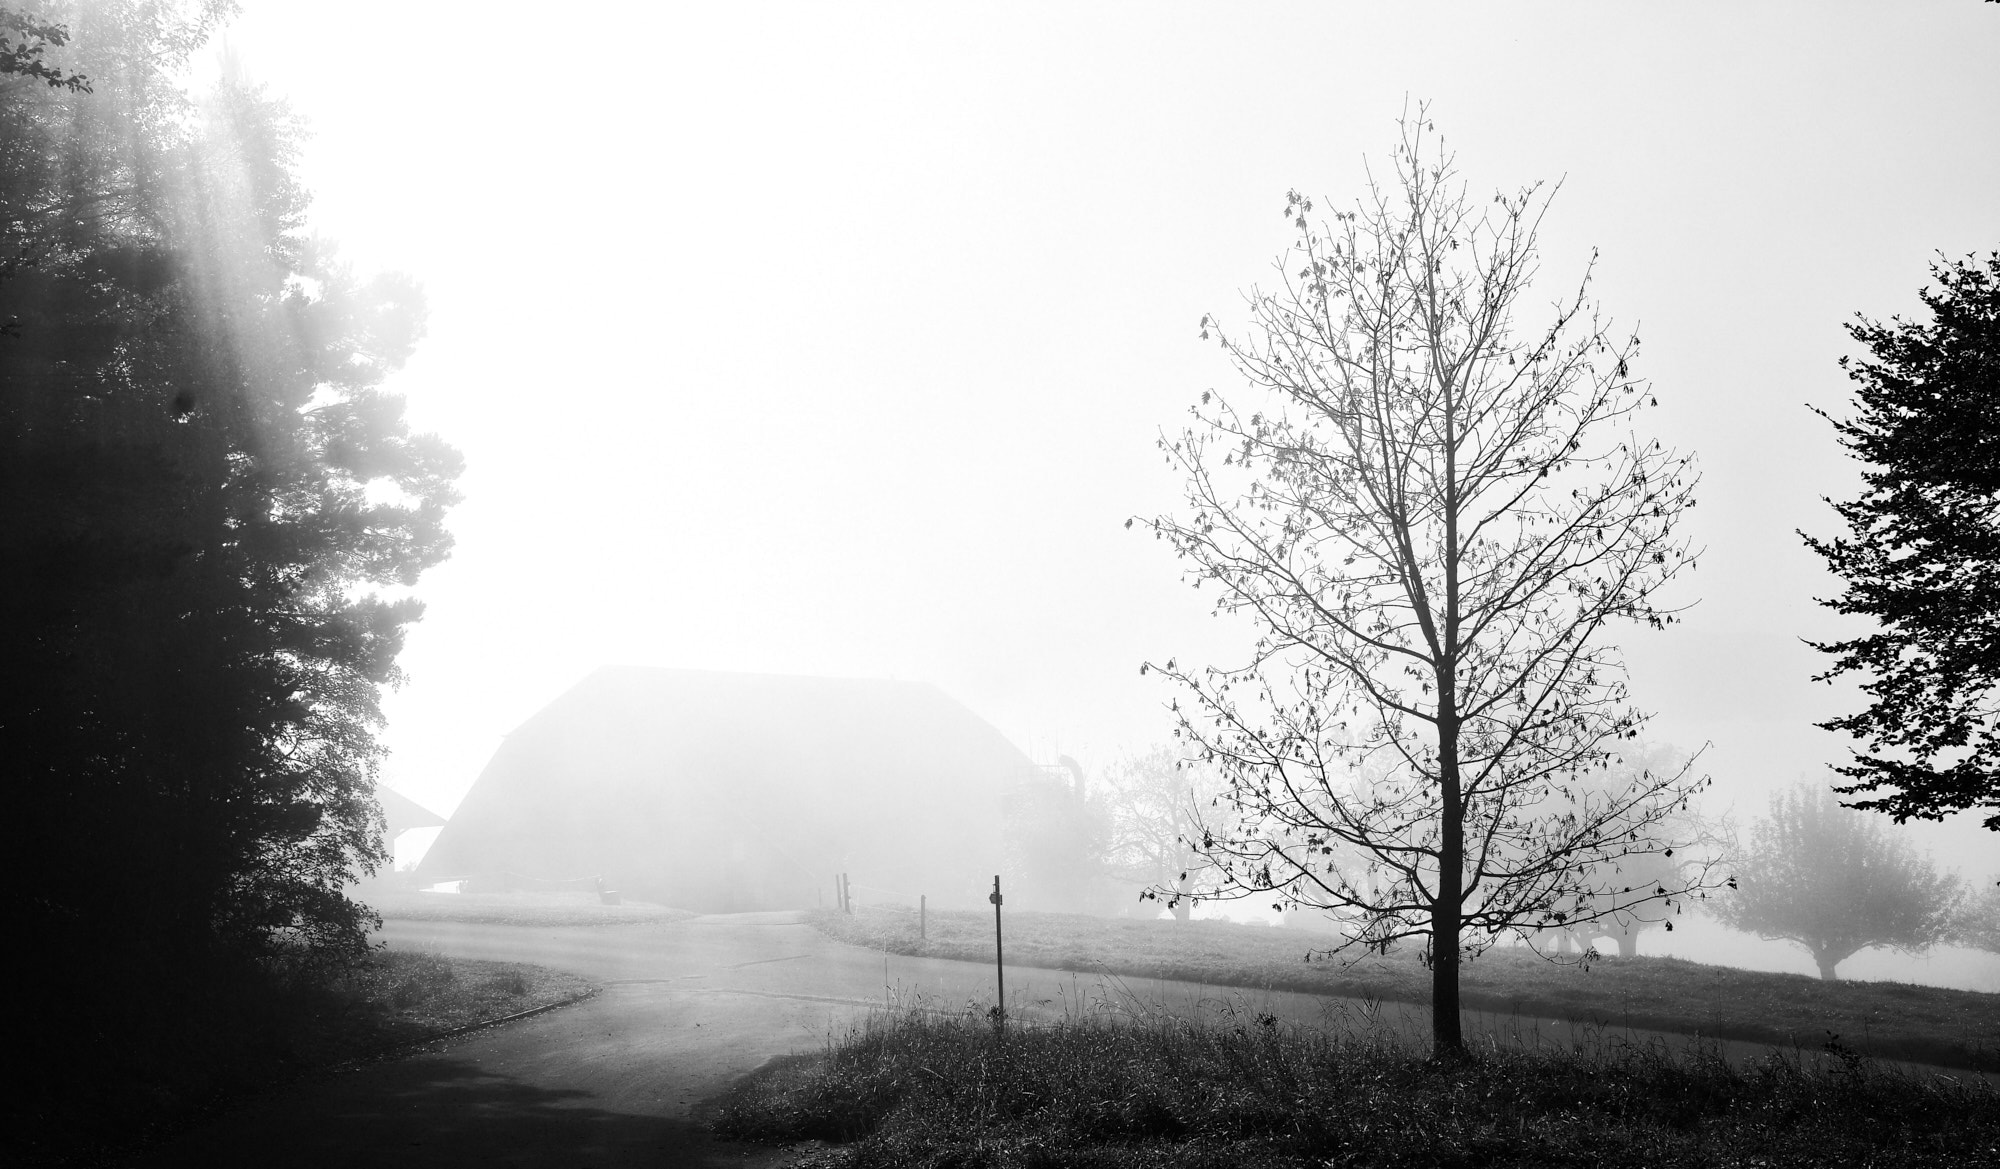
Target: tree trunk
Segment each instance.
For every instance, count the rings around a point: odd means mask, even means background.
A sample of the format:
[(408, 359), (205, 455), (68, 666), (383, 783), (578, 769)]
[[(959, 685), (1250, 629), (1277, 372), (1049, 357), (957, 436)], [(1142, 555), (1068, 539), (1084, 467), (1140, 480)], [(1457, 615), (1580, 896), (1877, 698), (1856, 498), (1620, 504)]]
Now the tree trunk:
[(1828, 981), (1837, 981), (1836, 967), (1839, 959), (1830, 960), (1816, 954), (1815, 959), (1822, 979)]
[(1619, 956), (1623, 959), (1635, 958), (1638, 953), (1638, 930), (1632, 929), (1615, 935), (1618, 946)]
[(1445, 1061), (1461, 1059), (1465, 1054), (1460, 1015), (1459, 950), (1463, 888), (1463, 820), (1457, 752), (1457, 728), (1450, 677), (1444, 673), (1440, 680), (1439, 733), (1439, 755), (1443, 822), (1439, 853), (1439, 870), (1436, 899), (1432, 907), (1433, 1060)]

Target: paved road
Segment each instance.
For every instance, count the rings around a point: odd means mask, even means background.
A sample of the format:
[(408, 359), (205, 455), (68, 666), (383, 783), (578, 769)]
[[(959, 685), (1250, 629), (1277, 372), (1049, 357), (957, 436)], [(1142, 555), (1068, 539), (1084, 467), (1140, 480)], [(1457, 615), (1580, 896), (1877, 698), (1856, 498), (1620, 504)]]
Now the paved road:
[[(394, 948), (433, 948), (454, 956), (531, 962), (579, 973), (605, 985), (595, 998), (529, 1019), (434, 1045), (419, 1054), (294, 1085), (155, 1152), (145, 1165), (339, 1167), (365, 1165), (663, 1167), (768, 1166), (782, 1157), (772, 1150), (715, 1142), (704, 1133), (695, 1112), (744, 1075), (778, 1056), (816, 1049), (882, 1005), (956, 1008), (993, 1002), (992, 969), (978, 964), (885, 955), (830, 941), (795, 912), (701, 917), (668, 925), (541, 927), (390, 921), (383, 934)], [(1421, 1007), (1370, 1004), (1282, 992), (1239, 991), (1144, 979), (1113, 979), (1010, 966), (1006, 974), (1010, 1012), (1043, 1017), (1096, 1011), (1268, 1015), (1327, 1028), (1427, 1037), (1428, 1017)], [(1653, 1035), (1467, 1013), (1468, 1039), (1505, 1044), (1646, 1041)], [(1731, 1045), (1749, 1055), (1769, 1049)]]

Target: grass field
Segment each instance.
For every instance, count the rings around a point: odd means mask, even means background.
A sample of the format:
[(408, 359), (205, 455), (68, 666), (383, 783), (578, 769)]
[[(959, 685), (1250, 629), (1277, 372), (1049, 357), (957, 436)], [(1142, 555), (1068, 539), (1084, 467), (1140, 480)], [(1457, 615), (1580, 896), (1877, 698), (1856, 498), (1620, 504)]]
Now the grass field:
[(385, 892), (362, 898), (385, 919), (467, 922), (532, 926), (597, 926), (672, 922), (697, 916), (691, 912), (643, 902), (630, 902), (614, 905), (603, 905), (595, 893), (526, 893), (480, 894), (411, 892)]
[(1846, 1054), (1776, 1057), (1737, 1067), (1712, 1052), (1679, 1053), (1611, 1045), (1597, 1053), (1488, 1053), (1457, 1065), (1433, 1065), (1400, 1047), (1251, 1022), (1235, 1028), (1090, 1020), (996, 1030), (981, 1017), (885, 1013), (822, 1052), (770, 1067), (739, 1087), (718, 1113), (717, 1130), (736, 1139), (796, 1145), (795, 1169), (1030, 1167), (1049, 1169), (1388, 1167), (1552, 1166), (1763, 1167), (1875, 1166), (1881, 1169), (2000, 1166), (2000, 1092), (1978, 1078), (1898, 1076)]
[[(1497, 948), (1462, 968), (1461, 991), (1466, 1008), (1819, 1049), (1831, 1036), (1868, 1055), (1982, 1070), (2000, 1070), (2000, 995), (1884, 982), (1834, 982), (1651, 957), (1601, 959), (1585, 968), (1552, 963), (1524, 950)], [(1415, 1003), (1429, 1002), (1429, 973), (1410, 953), (1343, 961), (1302, 960), (1322, 939), (1302, 932), (1221, 922), (1138, 921), (1016, 912), (1005, 919), (1005, 945), (1008, 964), (1184, 980), (1210, 985), (1294, 991)], [(992, 962), (993, 918), (984, 912), (931, 912), (921, 941), (913, 912), (858, 906), (853, 916), (823, 910), (812, 917), (819, 929), (840, 940), (893, 953)]]

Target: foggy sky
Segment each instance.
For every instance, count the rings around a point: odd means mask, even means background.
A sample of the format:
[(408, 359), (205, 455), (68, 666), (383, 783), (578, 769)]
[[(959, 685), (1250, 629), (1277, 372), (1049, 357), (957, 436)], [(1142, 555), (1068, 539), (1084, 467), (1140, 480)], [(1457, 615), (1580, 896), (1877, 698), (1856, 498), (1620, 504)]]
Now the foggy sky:
[[(1644, 7), (1429, 6), (1412, 14), (1323, 6), (601, 6), (554, 24), (540, 6), (249, 0), (228, 39), (250, 76), (289, 96), (316, 132), (302, 161), (316, 222), (362, 269), (405, 269), (429, 290), (432, 332), (394, 388), (468, 459), (454, 558), (417, 589), (430, 608), (402, 660), (412, 681), (388, 701), (389, 783), (449, 813), (507, 730), (605, 662), (933, 681), (1044, 760), (1063, 750), (1095, 767), (1168, 734), (1167, 692), (1140, 661), (1233, 659), (1245, 644), (1184, 584), (1167, 550), (1123, 520), (1176, 507), (1178, 486), (1152, 445), (1204, 388), (1237, 383), (1195, 324), (1208, 311), (1240, 327), (1241, 297), (1290, 239), (1281, 211), (1289, 188), (1344, 207), (1384, 165), (1405, 102), (1426, 101), (1474, 192), (1560, 180), (1531, 305), (1565, 296), (1597, 248), (1595, 293), (1617, 329), (1639, 328), (1660, 438), (1698, 453), (1703, 482), (1688, 531), (1706, 553), (1675, 594), (1700, 605), (1669, 632), (1626, 631), (1637, 702), (1660, 713), (1650, 738), (1699, 747), (1724, 803), (1757, 814), (1768, 792), (1841, 757), (1841, 744), (1810, 725), (1851, 708), (1854, 694), (1809, 683), (1820, 663), (1796, 639), (1843, 632), (1811, 599), (1837, 590), (1794, 533), (1836, 530), (1822, 497), (1852, 495), (1858, 476), (1808, 405), (1845, 408), (1843, 320), (1915, 312), (1930, 258), (2000, 248), (2000, 10), (1977, 4)], [(1995, 841), (1967, 818), (1914, 836), (1970, 876), (2000, 869)]]

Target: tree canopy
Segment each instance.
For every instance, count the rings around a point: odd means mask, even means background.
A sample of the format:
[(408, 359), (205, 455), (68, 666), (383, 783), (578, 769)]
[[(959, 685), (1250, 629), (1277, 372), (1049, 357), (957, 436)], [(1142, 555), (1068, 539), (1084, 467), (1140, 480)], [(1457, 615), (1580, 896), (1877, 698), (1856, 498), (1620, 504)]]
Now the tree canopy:
[(1421, 937), (1433, 969), (1433, 1036), (1439, 1054), (1460, 1052), (1457, 967), (1505, 933), (1614, 913), (1659, 914), (1700, 880), (1632, 884), (1616, 868), (1673, 847), (1652, 832), (1698, 785), (1686, 772), (1642, 773), (1608, 791), (1588, 785), (1645, 722), (1628, 703), (1620, 653), (1605, 638), (1614, 621), (1661, 627), (1674, 619), (1655, 592), (1693, 559), (1676, 526), (1693, 499), (1692, 462), (1629, 427), (1654, 394), (1632, 371), (1637, 339), (1616, 340), (1586, 297), (1588, 275), (1545, 324), (1527, 325), (1520, 306), (1537, 268), (1537, 230), (1549, 200), (1535, 188), (1473, 200), (1421, 114), (1405, 123), (1391, 183), (1317, 224), (1311, 200), (1294, 192), (1285, 202), (1296, 243), (1276, 264), (1276, 288), (1249, 293), (1250, 333), (1220, 343), (1256, 397), (1203, 393), (1191, 426), (1160, 445), (1186, 479), (1186, 513), (1147, 522), (1188, 563), (1191, 582), (1219, 591), (1216, 611), (1249, 619), (1259, 634), (1245, 666), (1150, 665), (1179, 684), (1180, 736), (1229, 780), (1226, 813), (1202, 838), (1230, 894), (1347, 916), (1349, 944)]
[(1855, 674), (1870, 700), (1866, 709), (1819, 724), (1865, 743), (1839, 772), (1853, 781), (1839, 791), (1870, 796), (1851, 806), (1888, 811), (1899, 823), (1912, 817), (1937, 820), (1962, 809), (1987, 810), (1984, 827), (2000, 832), (2000, 572), (2000, 251), (1986, 258), (1933, 264), (1938, 287), (1920, 292), (1932, 319), (1881, 323), (1858, 317), (1847, 331), (1870, 352), (1868, 359), (1840, 362), (1857, 385), (1852, 418), (1831, 420), (1842, 446), (1867, 466), (1861, 497), (1834, 505), (1849, 533), (1828, 542), (1800, 534), (1846, 584), (1841, 596), (1821, 602), (1837, 612), (1872, 619), (1880, 630), (1848, 640), (1812, 644), (1835, 659), (1821, 680)]
[(1716, 916), (1723, 924), (1764, 937), (1794, 942), (1811, 952), (1823, 980), (1835, 980), (1837, 964), (1863, 949), (1880, 946), (1919, 952), (1952, 936), (1962, 895), (1957, 878), (1940, 872), (1905, 842), (1891, 837), (1871, 813), (1846, 808), (1826, 789), (1801, 783), (1772, 797), (1769, 814), (1752, 824), (1751, 840), (1735, 865), (1736, 892), (1716, 902)]
[(407, 589), (451, 547), (443, 522), (461, 460), (437, 437), (412, 433), (384, 380), (406, 360), (423, 328), (423, 297), (405, 277), (358, 278), (302, 229), (307, 198), (293, 171), (300, 128), (278, 101), (230, 79), (199, 98), (184, 91), (179, 67), (219, 21), (223, 7), (103, 3), (65, 9), (67, 69), (87, 74), (92, 86), (0, 85), (0, 486), (0, 561), (0, 752), (13, 793), (9, 843), (36, 881), (9, 894), (11, 920), (77, 970), (68, 992), (108, 996), (161, 1028), (159, 998), (193, 1019), (233, 969), (349, 957), (364, 949), (368, 912), (346, 896), (349, 881), (385, 860), (374, 783), (380, 687), (396, 681), (395, 658), (422, 606)]

